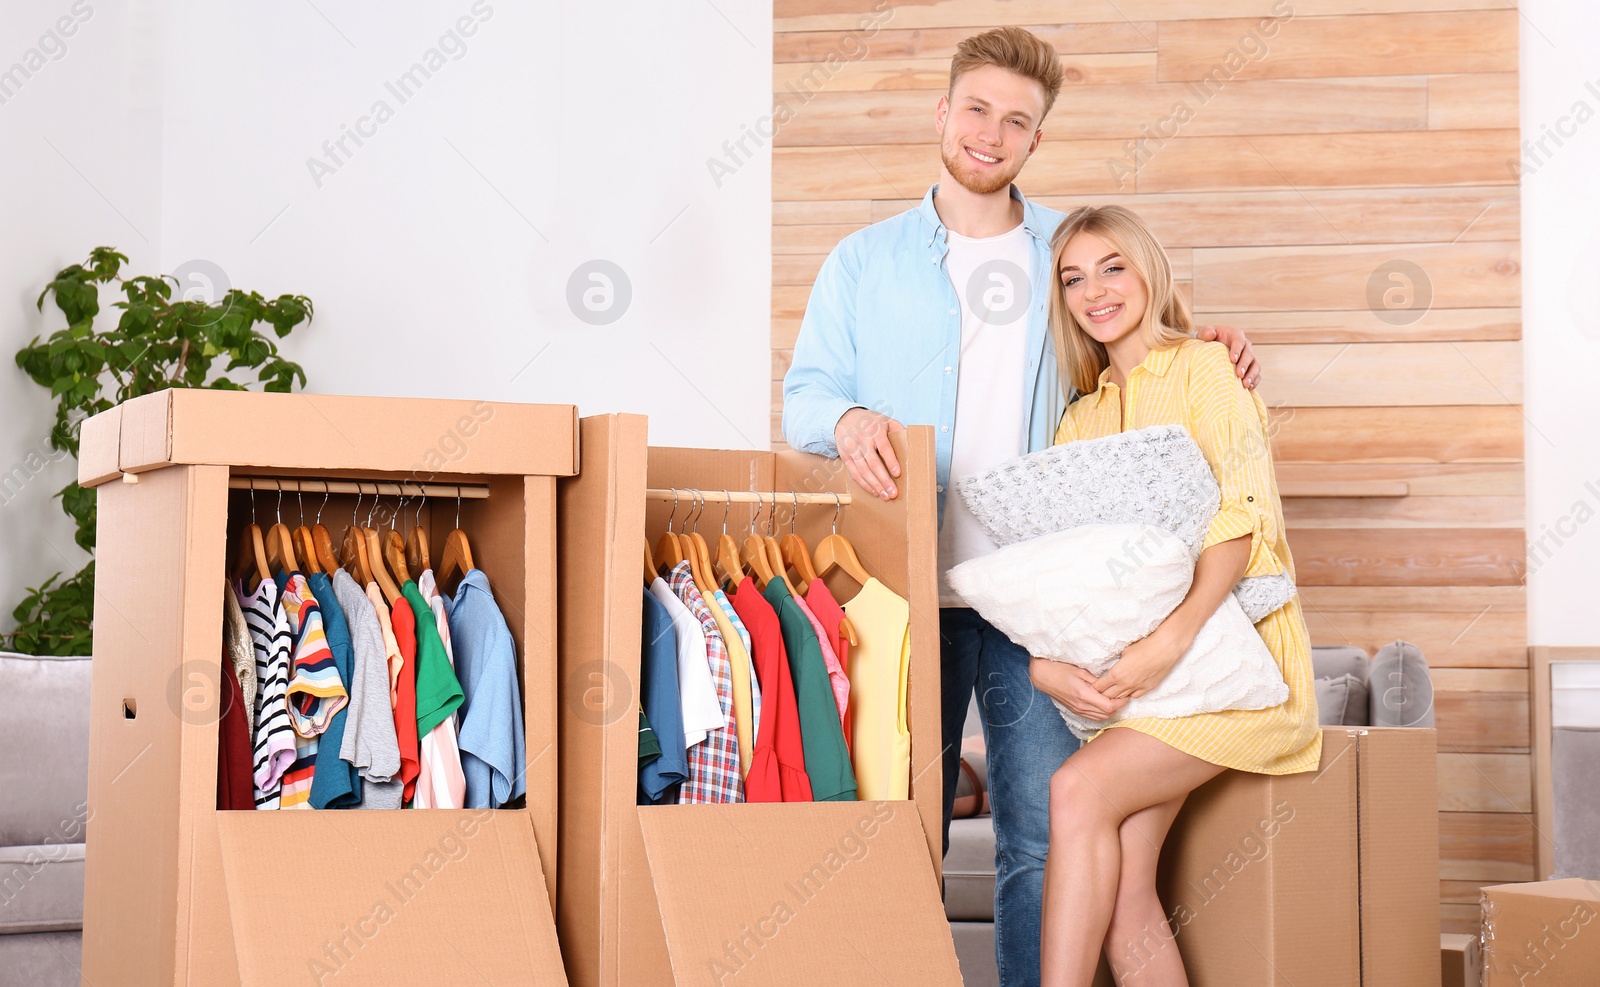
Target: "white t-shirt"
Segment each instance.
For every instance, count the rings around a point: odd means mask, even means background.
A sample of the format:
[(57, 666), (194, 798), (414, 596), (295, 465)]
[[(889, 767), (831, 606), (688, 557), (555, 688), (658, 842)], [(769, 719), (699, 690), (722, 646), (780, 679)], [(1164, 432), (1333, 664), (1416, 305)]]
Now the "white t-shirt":
[(1032, 298), (1029, 273), (1033, 248), (1023, 225), (989, 238), (972, 238), (948, 231), (947, 270), (960, 301), (962, 314), (959, 367), (946, 369), (958, 372), (950, 482), (945, 495), (944, 518), (938, 541), (941, 606), (965, 605), (946, 585), (944, 573), (959, 563), (991, 553), (997, 548), (962, 502), (953, 485), (960, 478), (992, 467), (1026, 452), (1023, 382), (1027, 359), (1028, 312)]

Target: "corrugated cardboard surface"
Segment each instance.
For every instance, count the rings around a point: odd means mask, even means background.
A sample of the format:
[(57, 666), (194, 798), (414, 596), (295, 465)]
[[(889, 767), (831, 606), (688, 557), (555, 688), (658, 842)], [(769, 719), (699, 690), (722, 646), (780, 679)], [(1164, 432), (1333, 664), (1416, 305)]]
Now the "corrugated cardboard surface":
[[(454, 400), (381, 398), (176, 388), (135, 398), (96, 418), (120, 414), (119, 471), (137, 473), (170, 464), (213, 464), (315, 470), (392, 470), (418, 481), (449, 473), (567, 476), (577, 469), (576, 409), (569, 405), (543, 405)], [(103, 450), (85, 467), (80, 460), (80, 482), (102, 482), (111, 475)], [(96, 432), (109, 428), (108, 422), (93, 425)]]
[(1591, 987), (1600, 982), (1600, 908), (1600, 881), (1573, 878), (1541, 882), (1493, 886), (1482, 888), (1484, 987)]
[(362, 984), (384, 987), (400, 984), (564, 984), (559, 948), (532, 827), (526, 812), (478, 810), (396, 812), (223, 812), (216, 815), (243, 984)]
[(710, 987), (730, 983), (783, 987), (795, 984), (913, 984), (923, 987), (961, 984), (954, 947), (925, 855), (924, 830), (908, 802), (816, 804), (798, 814), (787, 805), (644, 807), (638, 813), (667, 935), (675, 983), (682, 987)]
[[(637, 416), (603, 416), (581, 420), (582, 470), (559, 484), (561, 577), (561, 874), (558, 918), (569, 979), (583, 987), (667, 984), (674, 975), (657, 894), (681, 903), (707, 885), (698, 874), (688, 881), (654, 849), (647, 857), (642, 823), (681, 807), (636, 807), (640, 606), (643, 591), (640, 542), (663, 528), (671, 503), (643, 503), (644, 487), (812, 492), (845, 488), (845, 477), (816, 457), (765, 452), (646, 448), (645, 421)], [(913, 437), (902, 501), (887, 505), (861, 500), (840, 512), (839, 531), (853, 541), (867, 566), (889, 587), (912, 596), (912, 719), (914, 764), (938, 763), (937, 659), (937, 628), (933, 577), (932, 436), (926, 428)], [(871, 893), (863, 935), (901, 927), (903, 916), (936, 915), (942, 940), (949, 943), (937, 892), (939, 772), (914, 770), (913, 802), (895, 803), (894, 840), (905, 840), (914, 823), (914, 842), (922, 848), (903, 894)], [(735, 821), (775, 813), (771, 839), (791, 830), (796, 839), (816, 826), (832, 827), (848, 804), (706, 807)], [(731, 865), (754, 886), (782, 885), (782, 859), (748, 858)], [(832, 507), (806, 507), (794, 519), (795, 528), (811, 545), (831, 528)], [(834, 952), (838, 944), (814, 936), (832, 929), (796, 926), (784, 948)], [(726, 514), (729, 532), (742, 536), (754, 511), (751, 505), (731, 505)], [(723, 506), (709, 505), (700, 516), (697, 528), (710, 537), (721, 533)], [(779, 503), (781, 527), (787, 533), (791, 511)], [(958, 970), (951, 946), (945, 968), (952, 979)], [(692, 504), (687, 493), (676, 514), (681, 522)]]
[(1437, 807), (1437, 734), (1431, 729), (1374, 727), (1358, 736), (1361, 870), (1361, 928), (1363, 987), (1431, 987), (1439, 982), (1435, 951), (1439, 940), (1439, 881)]
[(120, 475), (119, 457), (120, 451), (121, 409), (120, 405), (85, 420), (81, 425), (79, 434), (78, 481), (81, 486), (92, 487)]

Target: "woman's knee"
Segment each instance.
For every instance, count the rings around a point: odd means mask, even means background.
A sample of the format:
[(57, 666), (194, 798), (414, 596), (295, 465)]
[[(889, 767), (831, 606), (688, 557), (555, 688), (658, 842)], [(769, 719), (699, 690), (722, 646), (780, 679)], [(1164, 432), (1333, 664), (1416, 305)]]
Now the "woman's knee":
[(1052, 828), (1062, 825), (1083, 826), (1119, 824), (1123, 817), (1104, 797), (1085, 774), (1070, 759), (1053, 773), (1050, 780), (1049, 812)]

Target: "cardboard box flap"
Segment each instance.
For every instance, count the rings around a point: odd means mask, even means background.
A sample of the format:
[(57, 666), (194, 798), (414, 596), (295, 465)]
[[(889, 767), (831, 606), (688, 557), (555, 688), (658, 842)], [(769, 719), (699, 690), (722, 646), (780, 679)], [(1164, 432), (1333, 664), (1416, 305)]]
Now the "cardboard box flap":
[(87, 419), (79, 426), (78, 483), (85, 488), (96, 486), (120, 476), (119, 456), (122, 409), (120, 404)]
[(301, 393), (292, 394), (178, 388), (138, 397), (122, 404), (119, 462), (122, 472), (138, 472), (172, 464), (209, 464), (313, 470), (396, 470), (396, 461), (419, 481), (441, 474), (573, 475), (577, 469), (576, 409), (570, 405), (541, 405), (462, 400), (379, 398)]
[(954, 947), (927, 854), (925, 834), (913, 804), (906, 802), (657, 806), (637, 809), (676, 982), (680, 985), (717, 985), (736, 975), (740, 985), (911, 983), (924, 987), (962, 984)]
[(313, 983), (391, 985), (401, 983), (567, 983), (531, 822), (525, 812), (459, 810), (374, 812), (220, 812), (216, 814), (241, 984), (272, 983), (303, 979)]

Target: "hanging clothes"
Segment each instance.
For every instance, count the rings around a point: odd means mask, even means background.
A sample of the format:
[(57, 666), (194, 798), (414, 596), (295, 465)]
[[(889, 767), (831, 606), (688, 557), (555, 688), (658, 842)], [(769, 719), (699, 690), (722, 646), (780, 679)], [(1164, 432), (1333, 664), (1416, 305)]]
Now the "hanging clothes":
[[(417, 808), (463, 808), (465, 796), (465, 779), (462, 772), (457, 732), (456, 711), (442, 718), (429, 730), (423, 730), (419, 721), (420, 770), (415, 801)], [(444, 612), (443, 600), (437, 590), (432, 569), (422, 571), (416, 584), (418, 593), (427, 604), (429, 622), (438, 636), (446, 667), (454, 678), (454, 660), (448, 621)], [(422, 709), (420, 701), (422, 696), (419, 677), (419, 716)], [(419, 646), (421, 632), (419, 620)]]
[(732, 713), (732, 679), (728, 653), (720, 632), (693, 580), (690, 564), (685, 560), (673, 568), (667, 578), (669, 585), (699, 624), (706, 645), (706, 656), (723, 725), (708, 732), (706, 740), (690, 750), (688, 781), (680, 789), (679, 804), (700, 803), (735, 803), (744, 801), (744, 786), (739, 763), (738, 740)]
[(409, 579), (402, 587), (402, 593), (410, 603), (416, 619), (416, 708), (420, 771), (414, 799), (417, 808), (460, 808), (459, 799), (465, 795), (458, 750), (454, 743), (453, 719), (452, 727), (436, 736), (429, 736), (445, 721), (452, 718), (461, 705), (463, 694), (446, 651), (432, 608), (415, 581)]
[[(314, 778), (309, 801), (313, 809), (352, 808), (361, 802), (359, 773), (353, 764), (340, 756), (350, 707), (348, 701), (331, 716), (327, 729), (319, 739)], [(325, 634), (339, 679), (349, 697), (353, 668), (353, 649), (347, 622), (327, 573), (315, 572), (306, 576), (306, 581), (317, 603)]]
[(714, 594), (708, 595), (702, 594), (703, 603), (711, 615), (727, 653), (730, 668), (732, 709), (738, 746), (741, 779), (747, 774), (754, 749), (754, 721), (751, 703), (751, 677), (749, 652)]
[(395, 809), (401, 807), (400, 755), (390, 699), (385, 637), (382, 626), (366, 593), (342, 567), (333, 574), (332, 586), (350, 632), (352, 647), (352, 676), (349, 689), (351, 699), (340, 749), (340, 758), (354, 766), (360, 775), (358, 807), (369, 809)]
[(258, 683), (253, 752), (254, 801), (257, 809), (279, 809), (282, 777), (295, 758), (295, 735), (291, 723), (287, 697), (291, 657), (292, 634), (276, 583), (269, 579), (262, 581), (244, 603), (244, 617), (251, 636)]
[[(247, 705), (238, 675), (233, 668), (231, 642), (225, 642), (221, 657), (218, 734), (217, 809), (222, 810), (255, 809), (252, 762), (252, 742), (246, 709)], [(231, 598), (234, 592), (228, 587), (227, 594)]]
[(836, 658), (835, 664), (829, 666), (830, 682), (839, 705), (842, 728), (848, 749), (853, 749), (853, 733), (848, 678), (850, 641), (841, 631), (845, 614), (827, 586), (819, 578), (810, 582), (805, 593), (805, 603), (817, 621)]
[(802, 596), (791, 595), (792, 600), (806, 618), (816, 636), (838, 715), (842, 726), (846, 717), (848, 706), (849, 686), (847, 673), (822, 622)]
[(770, 604), (763, 598), (750, 579), (742, 576), (727, 595), (750, 635), (763, 697), (763, 715), (750, 770), (746, 779), (746, 799), (758, 802), (812, 802), (812, 791), (806, 768), (803, 742), (792, 677), (778, 618)]
[[(465, 696), (459, 710), (459, 733), (460, 763), (465, 779), (465, 808), (499, 808), (526, 793), (526, 754), (521, 690), (519, 685), (515, 645), (508, 624), (495, 602), (488, 578), (483, 571), (474, 567), (464, 575), (449, 606), (448, 625), (453, 647), (454, 666)], [(432, 582), (432, 571), (423, 574)]]
[(747, 629), (727, 596), (721, 587), (715, 587), (714, 594), (722, 610), (732, 625), (749, 659), (749, 679), (751, 698), (751, 731), (753, 737), (759, 735), (761, 716), (761, 688), (755, 665), (752, 639)]
[(406, 663), (402, 656), (394, 630), (390, 607), (385, 601), (376, 582), (368, 582), (364, 589), (366, 595), (379, 624), (382, 636), (387, 667), (391, 710), (399, 705), (399, 682), (400, 672)]
[(400, 669), (396, 684), (395, 725), (401, 760), (402, 795), (403, 803), (408, 807), (412, 804), (420, 771), (420, 757), (415, 676), (417, 644), (416, 618), (411, 604), (404, 596), (395, 601), (391, 614), (391, 623), (401, 657)]
[(684, 738), (678, 671), (678, 644), (671, 615), (648, 588), (643, 591), (641, 641), (641, 713), (648, 717), (660, 747), (660, 757), (644, 762), (642, 747), (639, 774), (639, 804), (676, 804), (678, 787), (688, 776), (687, 744)]
[(662, 577), (657, 577), (650, 586), (650, 592), (669, 614), (674, 630), (677, 653), (679, 691), (686, 748), (691, 748), (703, 742), (711, 731), (728, 726), (728, 720), (720, 705), (710, 669), (704, 632), (697, 619)]
[(223, 636), (227, 660), (225, 667), (231, 667), (240, 685), (249, 736), (254, 737), (258, 682), (252, 638), (243, 614), (241, 597), (232, 585), (225, 580), (224, 605), (224, 627)]
[(292, 670), (287, 691), (291, 724), (295, 733), (295, 761), (284, 775), (280, 804), (281, 809), (309, 809), (319, 738), (331, 722), (333, 715), (346, 705), (348, 696), (338, 676), (331, 650), (327, 641), (318, 604), (305, 577), (298, 571), (282, 577), (284, 607), (295, 642)]
[(853, 691), (853, 755), (862, 800), (903, 799), (909, 798), (911, 737), (907, 717), (909, 654), (909, 604), (873, 577), (843, 608), (857, 629), (858, 643), (851, 653), (851, 683)]
[(641, 768), (660, 758), (662, 752), (660, 744), (642, 708), (639, 714), (638, 745), (638, 763)]
[(773, 579), (763, 593), (778, 616), (793, 678), (805, 754), (806, 771), (815, 801), (854, 801), (857, 796), (857, 786), (849, 755), (846, 751), (836, 703), (822, 655), (819, 639), (808, 620), (781, 580)]

